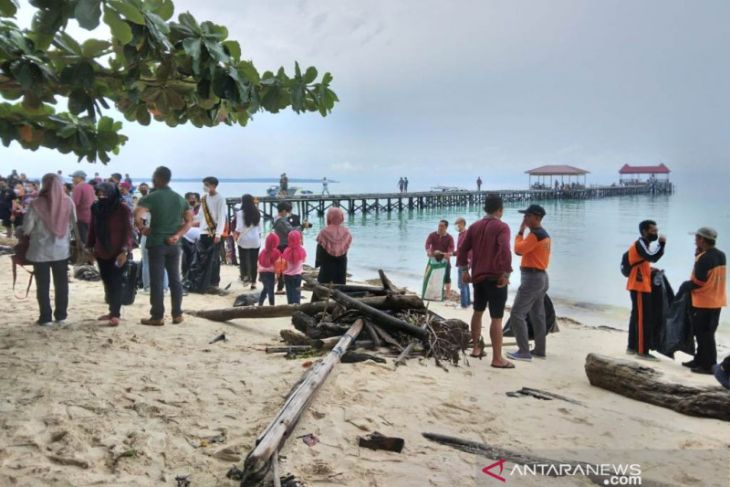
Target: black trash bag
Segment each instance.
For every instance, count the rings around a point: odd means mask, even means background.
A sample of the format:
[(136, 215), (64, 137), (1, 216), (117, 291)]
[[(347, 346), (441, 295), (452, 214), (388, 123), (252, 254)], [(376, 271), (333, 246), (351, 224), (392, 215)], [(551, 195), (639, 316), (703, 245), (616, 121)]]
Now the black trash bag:
[(670, 358), (674, 358), (674, 352), (681, 351), (690, 355), (695, 355), (695, 346), (689, 312), (690, 311), (691, 299), (690, 293), (681, 293), (676, 300), (669, 305), (669, 307), (657, 350), (660, 353)]
[(130, 255), (122, 270), (122, 282), (121, 305), (132, 305), (135, 300), (138, 287), (137, 284), (138, 276), (141, 275), (141, 268), (140, 264), (132, 259)]
[(652, 290), (649, 305), (651, 310), (645, 310), (646, 321), (645, 326), (649, 327), (649, 334), (647, 346), (649, 350), (653, 350), (660, 351), (665, 333), (667, 321), (671, 304), (675, 299), (674, 292), (671, 285), (667, 279), (663, 270), (656, 269), (652, 269), (651, 277), (652, 279)]
[(260, 291), (251, 291), (240, 295), (235, 299), (233, 306), (236, 307), (249, 306), (258, 305), (259, 300), (261, 293)]
[(199, 241), (197, 245), (190, 264), (187, 277), (183, 283), (184, 288), (189, 292), (198, 293), (205, 293), (211, 286), (211, 282), (214, 259), (219, 259), (219, 249), (217, 245), (206, 246)]
[[(544, 300), (546, 321), (547, 334), (558, 332), (559, 331), (554, 306), (551, 299), (546, 295)], [(513, 331), (511, 328), (511, 317), (504, 326), (503, 329), (503, 336), (513, 337), (514, 335)], [(529, 314), (526, 319), (528, 330), (529, 338), (534, 339), (534, 333)]]

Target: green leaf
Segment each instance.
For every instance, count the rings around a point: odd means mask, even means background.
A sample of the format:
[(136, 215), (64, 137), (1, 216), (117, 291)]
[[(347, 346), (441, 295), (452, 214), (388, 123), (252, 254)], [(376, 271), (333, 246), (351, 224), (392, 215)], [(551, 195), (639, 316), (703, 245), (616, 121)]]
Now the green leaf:
[(61, 31), (56, 37), (54, 43), (66, 51), (70, 54), (82, 56), (82, 49), (79, 43), (65, 31)]
[(316, 78), (318, 73), (315, 67), (309, 67), (306, 71), (304, 75), (304, 82), (308, 84), (313, 82)]
[(199, 75), (200, 71), (201, 45), (201, 40), (198, 38), (186, 38), (183, 42), (183, 47), (186, 53), (192, 58), (193, 64), (193, 70), (196, 75)]
[(209, 39), (205, 39), (204, 44), (208, 53), (210, 57), (218, 62), (225, 63), (230, 59), (223, 49), (222, 45), (218, 42), (214, 40)]
[(113, 37), (122, 44), (127, 44), (132, 41), (133, 37), (132, 30), (128, 23), (121, 19), (121, 17), (113, 10), (105, 7), (104, 16), (104, 21), (110, 28)]
[(225, 48), (229, 56), (235, 61), (240, 61), (241, 51), (240, 45), (237, 41), (229, 40), (222, 43), (223, 47)]
[(134, 6), (131, 2), (120, 0), (106, 0), (106, 4), (107, 4), (116, 10), (119, 14), (123, 15), (126, 19), (136, 24), (141, 25), (145, 25), (145, 18), (141, 11)]
[[(237, 66), (238, 72), (244, 76), (250, 83), (255, 84), (259, 84), (260, 80), (260, 77), (256, 69), (251, 61), (241, 61)], [(269, 78), (268, 83), (272, 84), (277, 81), (273, 78)]]
[(150, 11), (154, 12), (164, 20), (168, 20), (173, 17), (174, 11), (174, 3), (170, 0), (147, 0), (146, 4)]
[(81, 27), (88, 30), (92, 30), (98, 27), (101, 14), (101, 0), (79, 0), (74, 11), (74, 15)]
[(69, 96), (68, 109), (72, 114), (77, 115), (86, 110), (88, 110), (89, 106), (92, 102), (91, 98), (84, 91), (80, 89), (76, 89), (71, 92)]
[(17, 11), (18, 5), (14, 0), (0, 0), (0, 16), (5, 17), (14, 17)]
[(83, 43), (82, 48), (82, 53), (84, 57), (90, 58), (94, 58), (99, 56), (105, 50), (109, 49), (110, 45), (109, 41), (105, 41), (94, 39), (88, 39)]

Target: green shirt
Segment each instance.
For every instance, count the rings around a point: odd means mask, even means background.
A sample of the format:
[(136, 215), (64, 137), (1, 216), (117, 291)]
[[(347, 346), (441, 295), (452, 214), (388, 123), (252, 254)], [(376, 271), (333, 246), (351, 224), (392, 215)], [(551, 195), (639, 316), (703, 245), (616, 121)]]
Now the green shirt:
[(149, 248), (162, 245), (166, 245), (165, 240), (176, 233), (183, 223), (184, 220), (183, 215), (189, 210), (189, 206), (186, 200), (180, 195), (167, 187), (168, 188), (157, 189), (151, 192), (138, 201), (138, 206), (148, 209), (150, 214), (150, 228), (151, 232), (147, 239), (146, 247)]

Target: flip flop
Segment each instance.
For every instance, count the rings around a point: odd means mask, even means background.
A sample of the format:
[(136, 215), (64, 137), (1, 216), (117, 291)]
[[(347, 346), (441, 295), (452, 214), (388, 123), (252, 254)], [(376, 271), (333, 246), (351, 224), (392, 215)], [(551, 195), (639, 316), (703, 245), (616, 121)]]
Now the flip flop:
[(514, 363), (508, 362), (507, 363), (503, 365), (499, 365), (491, 364), (491, 367), (501, 369), (514, 369), (515, 367)]
[(469, 356), (472, 358), (477, 358), (481, 360), (481, 359), (487, 355), (485, 351), (482, 349), (479, 355), (470, 354)]

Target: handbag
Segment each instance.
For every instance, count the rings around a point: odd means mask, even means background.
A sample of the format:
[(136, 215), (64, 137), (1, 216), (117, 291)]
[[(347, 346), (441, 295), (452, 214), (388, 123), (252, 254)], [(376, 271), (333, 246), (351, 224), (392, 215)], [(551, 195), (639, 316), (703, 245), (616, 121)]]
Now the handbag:
[[(18, 242), (14, 247), (14, 253), (11, 257), (12, 265), (13, 283), (12, 290), (13, 288), (13, 293), (16, 299), (23, 300), (27, 298), (34, 278), (34, 272), (29, 270), (24, 266), (33, 265), (27, 258), (27, 254), (30, 244), (30, 240), (29, 236), (21, 236)], [(24, 270), (29, 273), (30, 276), (26, 290), (25, 296), (21, 297), (16, 294), (15, 290), (17, 279), (17, 267), (20, 267)]]
[(137, 283), (140, 267), (139, 263), (134, 261), (131, 253), (130, 253), (122, 270), (122, 294), (121, 305), (132, 305), (135, 300), (138, 287), (137, 288)]

